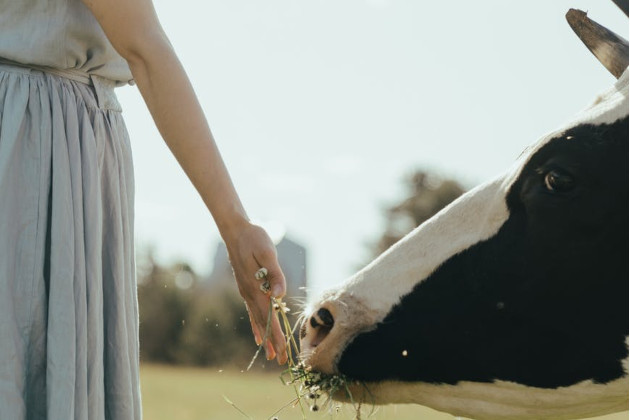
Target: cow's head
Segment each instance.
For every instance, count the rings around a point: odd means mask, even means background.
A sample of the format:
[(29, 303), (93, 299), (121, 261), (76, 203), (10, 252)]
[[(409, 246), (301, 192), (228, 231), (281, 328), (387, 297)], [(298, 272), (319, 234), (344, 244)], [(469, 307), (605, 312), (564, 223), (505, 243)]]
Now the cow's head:
[[(301, 332), (302, 358), (314, 370), (332, 374), (340, 373), (363, 383), (353, 388), (354, 396), (373, 403), (414, 402), (468, 417), (537, 417), (564, 418), (627, 409), (628, 256), (628, 69), (613, 86), (565, 127), (547, 135), (523, 152), (516, 164), (503, 175), (468, 192), (338, 287), (325, 293), (311, 306)], [(623, 69), (628, 66), (627, 47)]]

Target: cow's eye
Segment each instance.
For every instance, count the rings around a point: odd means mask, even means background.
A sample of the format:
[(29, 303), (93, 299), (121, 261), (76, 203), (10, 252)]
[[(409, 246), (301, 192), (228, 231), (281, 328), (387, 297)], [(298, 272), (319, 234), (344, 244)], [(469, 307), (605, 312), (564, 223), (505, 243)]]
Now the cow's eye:
[(566, 172), (557, 168), (546, 173), (544, 177), (544, 184), (546, 189), (551, 192), (564, 193), (571, 191), (575, 187), (575, 182), (573, 176)]

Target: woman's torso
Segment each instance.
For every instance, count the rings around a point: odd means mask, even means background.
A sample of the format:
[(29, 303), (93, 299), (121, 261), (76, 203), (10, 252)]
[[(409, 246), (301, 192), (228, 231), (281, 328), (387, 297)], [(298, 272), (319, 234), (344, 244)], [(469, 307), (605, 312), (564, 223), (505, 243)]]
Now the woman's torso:
[(79, 0), (0, 0), (0, 59), (25, 65), (48, 67), (61, 70), (71, 70), (99, 76), (114, 81), (118, 84), (128, 83), (133, 78), (126, 62), (114, 49), (89, 9)]

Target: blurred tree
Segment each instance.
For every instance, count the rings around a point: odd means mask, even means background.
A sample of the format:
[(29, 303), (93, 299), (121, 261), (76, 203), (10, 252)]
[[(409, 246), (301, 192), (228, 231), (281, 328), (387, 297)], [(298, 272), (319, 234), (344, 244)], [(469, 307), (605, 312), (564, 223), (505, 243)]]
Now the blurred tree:
[(464, 188), (457, 182), (451, 179), (444, 179), (418, 169), (404, 180), (408, 191), (408, 197), (398, 204), (385, 209), (386, 221), (385, 231), (373, 247), (373, 256), (378, 256), (416, 227), (420, 225), (464, 193)]
[(184, 364), (203, 365), (221, 365), (230, 364), (242, 367), (247, 365), (258, 348), (255, 344), (244, 303), (242, 299), (236, 292), (225, 289), (220, 293), (205, 293), (198, 296), (189, 309), (189, 316), (182, 336), (180, 360)]
[(180, 339), (192, 296), (184, 289), (177, 287), (176, 280), (178, 272), (186, 268), (183, 264), (170, 268), (163, 267), (156, 263), (150, 253), (141, 264), (142, 269), (138, 277), (138, 289), (141, 354), (142, 359), (165, 363), (174, 363), (178, 361)]
[[(140, 329), (140, 346), (141, 360), (161, 363), (206, 366), (221, 366), (236, 365), (242, 369), (247, 366), (257, 349), (252, 335), (247, 313), (243, 300), (237, 292), (235, 284), (215, 285), (211, 288), (203, 284), (187, 263), (179, 263), (164, 267), (153, 258), (151, 249), (146, 254), (138, 253), (138, 290)], [(263, 355), (255, 366), (264, 368), (267, 364)]]

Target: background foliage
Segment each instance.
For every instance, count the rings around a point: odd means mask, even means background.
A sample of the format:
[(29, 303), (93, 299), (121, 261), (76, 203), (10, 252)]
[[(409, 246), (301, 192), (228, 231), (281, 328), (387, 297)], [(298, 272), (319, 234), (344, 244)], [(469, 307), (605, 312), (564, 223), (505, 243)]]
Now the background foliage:
[(140, 326), (141, 360), (162, 363), (204, 366), (247, 365), (257, 349), (252, 337), (247, 313), (243, 301), (236, 291), (236, 287), (230, 288), (205, 284), (187, 265), (182, 263), (164, 267), (148, 255), (143, 257), (142, 266), (138, 276), (138, 295), (140, 310)]

